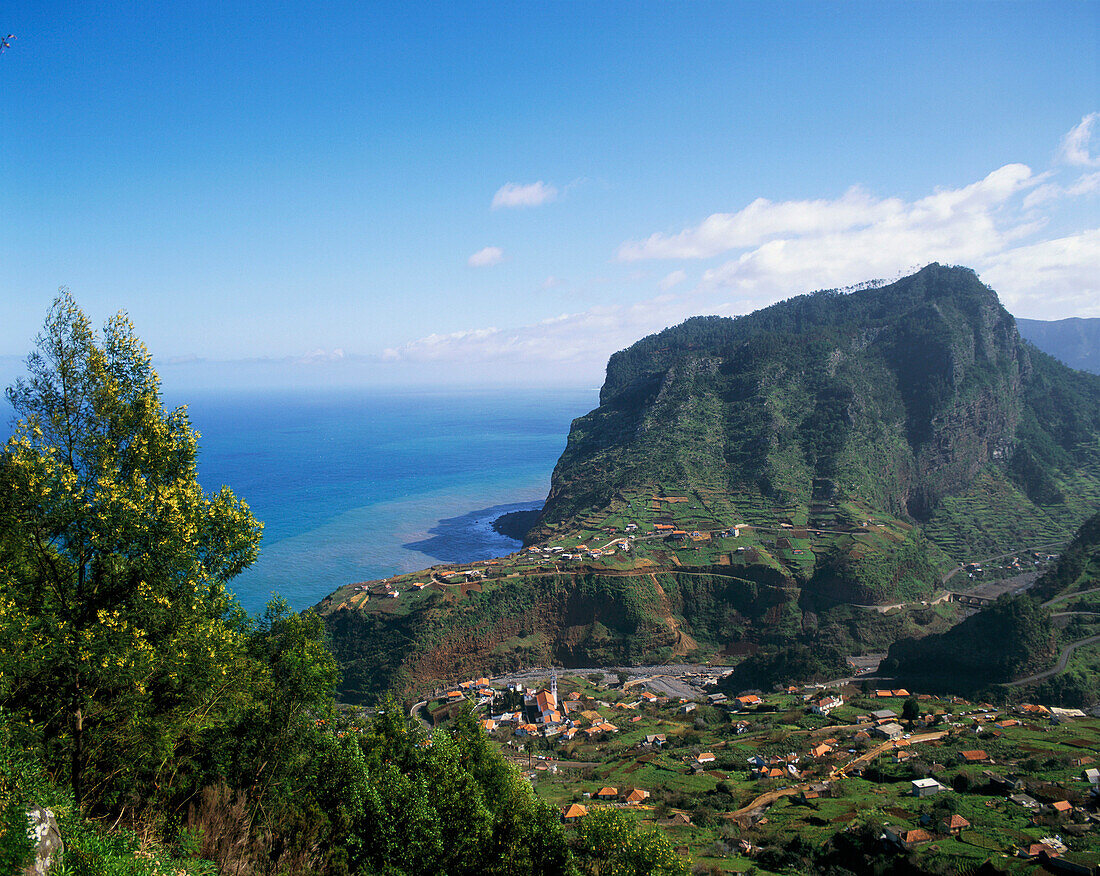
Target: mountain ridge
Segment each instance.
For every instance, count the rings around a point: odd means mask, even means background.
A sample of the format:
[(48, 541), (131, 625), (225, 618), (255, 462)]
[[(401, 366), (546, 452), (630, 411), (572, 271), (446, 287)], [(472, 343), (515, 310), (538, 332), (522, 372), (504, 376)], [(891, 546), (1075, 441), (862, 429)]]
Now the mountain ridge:
[[(970, 269), (932, 265), (893, 284), (847, 293), (830, 291), (804, 295), (739, 318), (698, 317), (645, 338), (610, 358), (598, 408), (574, 421), (538, 523), (528, 534), (526, 552), (478, 567), (443, 567), (391, 580), (379, 599), (342, 588), (320, 605), (360, 695), (390, 679), (409, 686), (426, 685), (447, 671), (499, 669), (526, 661), (586, 665), (750, 653), (780, 641), (855, 650), (942, 628), (954, 619), (951, 609), (927, 607), (943, 579), (959, 564), (1031, 541), (1064, 542), (1100, 501), (1100, 378), (1070, 369), (1021, 340), (1012, 317)], [(901, 616), (887, 617), (851, 606), (909, 603)]]
[(1020, 334), (1037, 348), (1055, 357), (1072, 368), (1100, 375), (1100, 317), (1087, 318), (1075, 317), (1058, 320), (1036, 320), (1016, 317), (1016, 323)]

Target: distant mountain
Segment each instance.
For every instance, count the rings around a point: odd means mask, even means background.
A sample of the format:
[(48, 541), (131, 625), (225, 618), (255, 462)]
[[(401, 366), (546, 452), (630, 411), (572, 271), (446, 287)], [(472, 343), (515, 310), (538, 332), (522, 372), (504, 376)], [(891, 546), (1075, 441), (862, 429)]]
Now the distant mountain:
[[(345, 696), (363, 699), (390, 685), (420, 687), (467, 672), (485, 673), (518, 665), (593, 666), (772, 652), (796, 644), (822, 654), (886, 648), (893, 640), (946, 628), (951, 608), (922, 606), (957, 563), (984, 560), (1022, 547), (1064, 543), (1100, 505), (1100, 377), (1071, 369), (1024, 341), (997, 296), (968, 269), (932, 265), (887, 287), (804, 295), (740, 318), (699, 317), (639, 341), (610, 358), (598, 408), (574, 421), (539, 521), (526, 538), (533, 550), (478, 569), (438, 568), (388, 581), (376, 594), (344, 587), (320, 604), (345, 672)], [(909, 603), (908, 610), (885, 615), (854, 606)]]
[(1100, 318), (1072, 318), (1050, 321), (1017, 318), (1016, 322), (1020, 335), (1035, 346), (1073, 368), (1090, 372), (1094, 374), (1100, 374)]

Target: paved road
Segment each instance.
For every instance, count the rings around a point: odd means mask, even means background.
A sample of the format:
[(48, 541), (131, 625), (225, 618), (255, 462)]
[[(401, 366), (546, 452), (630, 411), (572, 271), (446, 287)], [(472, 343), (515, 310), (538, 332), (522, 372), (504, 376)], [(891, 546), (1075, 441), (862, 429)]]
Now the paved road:
[(1050, 669), (1013, 682), (1008, 682), (1006, 686), (1018, 686), (1030, 683), (1059, 673), (1064, 671), (1073, 652), (1076, 648), (1100, 642), (1100, 634), (1079, 640), (1068, 645), (1062, 652), (1056, 665)]
[(534, 667), (493, 677), (489, 680), (495, 684), (527, 683), (549, 678), (554, 671), (560, 678), (566, 676), (585, 676), (596, 673), (603, 675), (605, 679), (615, 679), (620, 670), (628, 675), (628, 687), (644, 681), (647, 686), (665, 685), (677, 690), (684, 689), (687, 693), (678, 692), (670, 695), (696, 697), (703, 693), (704, 682), (717, 678), (731, 669), (727, 666), (711, 666), (704, 664), (667, 664), (665, 665), (595, 667)]
[(413, 705), (410, 710), (410, 717), (419, 720), (424, 727), (430, 731), (433, 726), (422, 717), (419, 710), (428, 703), (426, 701), (420, 701)]
[(1042, 607), (1049, 607), (1058, 602), (1067, 601), (1073, 597), (1100, 592), (1100, 588), (1092, 588), (1085, 590), (1059, 595), (1046, 602), (1042, 603)]

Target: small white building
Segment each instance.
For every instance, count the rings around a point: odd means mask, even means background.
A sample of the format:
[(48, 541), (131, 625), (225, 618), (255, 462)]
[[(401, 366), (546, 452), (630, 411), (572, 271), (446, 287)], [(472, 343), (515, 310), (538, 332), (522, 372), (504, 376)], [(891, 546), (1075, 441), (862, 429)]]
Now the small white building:
[(911, 783), (911, 792), (914, 797), (925, 797), (933, 795), (945, 790), (945, 787), (933, 778), (914, 779)]

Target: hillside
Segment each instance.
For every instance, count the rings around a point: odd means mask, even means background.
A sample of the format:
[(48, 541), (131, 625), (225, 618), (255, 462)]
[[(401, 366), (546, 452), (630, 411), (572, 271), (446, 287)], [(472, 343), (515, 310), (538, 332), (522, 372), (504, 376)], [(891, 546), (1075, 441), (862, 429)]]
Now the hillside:
[(1055, 357), (1072, 368), (1100, 374), (1100, 318), (1071, 318), (1051, 321), (1017, 318), (1016, 323), (1021, 336), (1041, 350)]
[(1032, 597), (1046, 601), (1064, 598), (1100, 586), (1100, 513), (1096, 513), (1084, 523), (1061, 554), (1055, 566), (1036, 582), (1029, 592)]
[[(933, 690), (960, 692), (982, 691), (995, 684), (1030, 685), (1025, 692), (1043, 701), (1075, 706), (1092, 704), (1100, 694), (1100, 643), (1088, 645), (1100, 630), (1100, 512), (1082, 525), (1055, 563), (1025, 594), (1001, 597), (992, 607), (967, 618), (945, 633), (898, 641), (890, 649), (883, 671), (894, 672), (907, 683)], [(1083, 644), (1068, 672), (1057, 672), (1056, 658), (1075, 641)]]
[[(1022, 342), (1011, 317), (971, 271), (934, 265), (894, 284), (845, 295), (831, 291), (802, 296), (738, 319), (698, 318), (645, 339), (610, 358), (599, 408), (574, 422), (567, 447), (558, 464), (536, 539), (552, 536), (592, 509), (614, 511), (633, 490), (696, 490), (721, 497), (722, 511), (735, 520), (774, 526), (784, 521), (813, 528), (833, 529), (851, 503), (893, 520), (925, 524), (926, 535), (956, 561), (1033, 540), (1064, 540), (1100, 500), (1097, 435), (1100, 431), (1100, 379), (1076, 373)], [(827, 587), (868, 577), (843, 549), (788, 571)]]
[[(362, 589), (344, 588), (322, 602), (337, 654), (346, 668), (345, 696), (367, 698), (391, 682), (414, 688), (461, 673), (552, 661), (572, 666), (750, 654), (784, 642), (853, 651), (883, 649), (895, 639), (945, 629), (957, 617), (954, 605), (930, 605), (943, 577), (959, 565), (1027, 547), (1062, 544), (1100, 503), (1100, 378), (1074, 371), (1024, 342), (995, 294), (966, 269), (933, 265), (896, 283), (851, 293), (817, 292), (738, 318), (699, 317), (644, 339), (611, 357), (598, 408), (574, 422), (544, 509), (523, 553), (479, 566), (441, 567)], [(890, 616), (852, 606), (908, 603)]]

